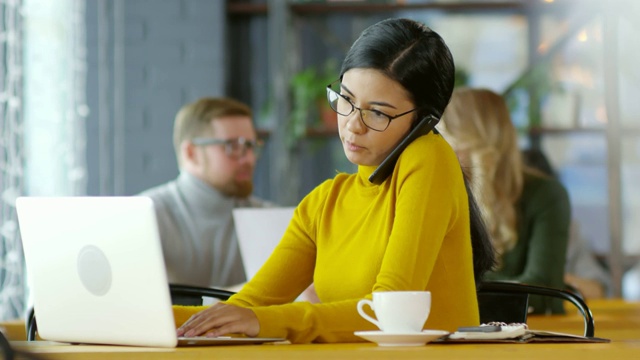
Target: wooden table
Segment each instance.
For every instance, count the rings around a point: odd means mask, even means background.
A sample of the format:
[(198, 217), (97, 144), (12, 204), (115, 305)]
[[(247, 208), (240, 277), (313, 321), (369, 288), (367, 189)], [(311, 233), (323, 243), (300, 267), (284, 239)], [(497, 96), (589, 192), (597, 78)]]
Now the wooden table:
[[(139, 359), (365, 359), (542, 359), (578, 359), (582, 360), (595, 359), (633, 359), (640, 358), (640, 303), (630, 303), (619, 300), (603, 300), (589, 302), (595, 321), (596, 336), (610, 338), (612, 343), (577, 344), (430, 344), (420, 347), (380, 347), (371, 343), (336, 344), (276, 345), (252, 345), (167, 349), (113, 346), (100, 346), (70, 345), (41, 341), (33, 342), (15, 341), (11, 343), (16, 349), (33, 352), (45, 359), (112, 359), (116, 358)], [(577, 334), (583, 334), (583, 322), (581, 316), (573, 312), (563, 316), (530, 316), (528, 327), (539, 330), (547, 330)]]
[(26, 333), (25, 319), (17, 319), (1, 322), (0, 323), (0, 329), (5, 335), (8, 340), (27, 340)]

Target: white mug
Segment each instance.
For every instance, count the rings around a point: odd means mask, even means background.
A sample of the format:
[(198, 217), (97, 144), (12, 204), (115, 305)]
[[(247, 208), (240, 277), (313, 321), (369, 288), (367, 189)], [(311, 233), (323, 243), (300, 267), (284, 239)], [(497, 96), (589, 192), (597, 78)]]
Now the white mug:
[[(376, 325), (382, 332), (397, 333), (412, 333), (421, 332), (430, 312), (431, 302), (431, 293), (428, 291), (387, 291), (383, 292), (373, 292), (373, 301), (367, 299), (363, 299), (358, 302), (357, 307), (358, 313), (365, 319)], [(377, 319), (373, 318), (363, 311), (363, 306), (368, 304), (375, 313)]]

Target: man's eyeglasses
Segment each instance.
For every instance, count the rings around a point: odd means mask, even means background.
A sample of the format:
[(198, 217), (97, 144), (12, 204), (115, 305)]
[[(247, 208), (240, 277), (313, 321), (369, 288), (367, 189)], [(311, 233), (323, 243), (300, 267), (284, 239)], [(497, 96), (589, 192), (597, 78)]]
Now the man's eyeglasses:
[(361, 120), (366, 127), (375, 131), (381, 132), (387, 129), (391, 121), (395, 119), (415, 111), (419, 109), (417, 108), (413, 109), (394, 116), (391, 116), (377, 110), (366, 109), (358, 108), (348, 99), (343, 95), (337, 92), (331, 88), (339, 79), (326, 87), (327, 99), (332, 109), (339, 114), (343, 116), (348, 116), (353, 113), (354, 110), (359, 110)]
[(220, 145), (224, 145), (225, 154), (230, 157), (236, 159), (244, 157), (249, 149), (253, 151), (257, 157), (259, 154), (259, 149), (263, 146), (263, 142), (260, 140), (250, 140), (243, 137), (231, 139), (203, 138), (194, 138), (191, 142), (197, 146)]

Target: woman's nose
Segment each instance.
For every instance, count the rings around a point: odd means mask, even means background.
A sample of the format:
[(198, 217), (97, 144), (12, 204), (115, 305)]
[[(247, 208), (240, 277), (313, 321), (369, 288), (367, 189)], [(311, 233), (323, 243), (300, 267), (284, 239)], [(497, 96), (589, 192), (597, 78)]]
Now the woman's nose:
[(354, 109), (354, 110), (350, 115), (346, 116), (346, 122), (347, 120), (346, 126), (349, 131), (355, 133), (361, 133), (367, 130), (363, 123), (360, 116), (360, 110), (356, 109)]

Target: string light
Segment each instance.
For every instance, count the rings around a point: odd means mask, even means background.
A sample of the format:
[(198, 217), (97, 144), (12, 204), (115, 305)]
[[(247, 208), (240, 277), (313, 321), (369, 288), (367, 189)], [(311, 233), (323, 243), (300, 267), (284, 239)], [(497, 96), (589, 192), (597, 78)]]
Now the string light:
[(582, 30), (578, 35), (578, 41), (583, 42), (584, 42), (588, 41), (588, 37), (589, 38), (586, 30)]
[[(24, 270), (24, 263), (15, 206), (16, 198), (25, 194), (27, 182), (24, 176), (25, 163), (33, 161), (25, 155), (33, 150), (25, 150), (24, 135), (30, 130), (26, 128), (24, 112), (25, 100), (36, 98), (42, 100), (42, 88), (34, 87), (33, 94), (27, 91), (23, 99), (23, 90), (25, 86), (23, 63), (32, 64), (23, 59), (26, 44), (23, 35), (23, 29), (38, 20), (38, 16), (30, 13), (34, 9), (51, 8), (40, 6), (50, 0), (0, 0), (2, 9), (0, 23), (0, 127), (0, 225), (0, 320), (15, 319), (24, 315), (27, 288)], [(85, 0), (57, 0), (55, 6), (67, 6), (71, 11), (64, 12), (64, 19), (55, 19), (68, 25), (65, 42), (68, 45), (64, 54), (66, 67), (63, 72), (68, 75), (60, 86), (66, 86), (67, 92), (66, 101), (60, 111), (64, 112), (60, 126), (70, 133), (57, 145), (60, 154), (66, 154), (62, 160), (68, 172), (65, 176), (68, 181), (64, 191), (74, 195), (86, 194), (85, 120), (90, 111), (86, 103), (86, 73)], [(36, 168), (39, 164), (28, 163)], [(48, 61), (44, 58), (38, 61)]]
[(23, 186), (23, 173), (22, 168), (24, 160), (23, 138), (22, 85), (22, 40), (21, 36), (22, 18), (21, 12), (22, 0), (2, 1), (3, 18), (0, 27), (0, 125), (2, 129), (0, 136), (0, 190), (2, 191), (0, 199), (0, 258), (0, 319), (5, 320), (21, 317), (24, 305), (24, 265), (15, 209), (15, 200), (22, 190)]

